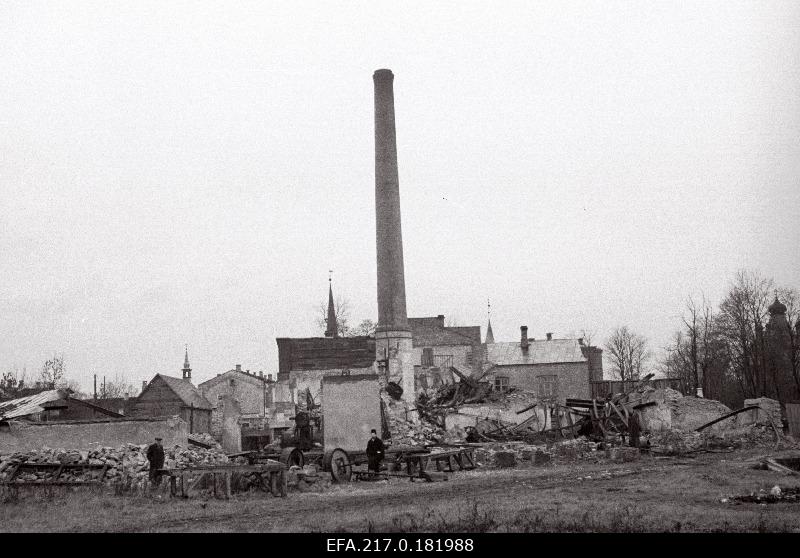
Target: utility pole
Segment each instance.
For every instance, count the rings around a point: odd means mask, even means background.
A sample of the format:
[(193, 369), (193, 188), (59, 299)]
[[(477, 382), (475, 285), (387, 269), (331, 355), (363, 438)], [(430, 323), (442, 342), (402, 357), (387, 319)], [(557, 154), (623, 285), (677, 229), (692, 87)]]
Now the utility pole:
[(94, 400), (97, 401), (97, 374), (94, 374)]

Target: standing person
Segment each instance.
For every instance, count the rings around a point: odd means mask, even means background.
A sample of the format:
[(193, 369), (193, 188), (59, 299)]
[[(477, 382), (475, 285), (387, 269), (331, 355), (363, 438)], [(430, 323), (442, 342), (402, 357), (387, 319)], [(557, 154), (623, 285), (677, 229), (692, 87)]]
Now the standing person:
[(640, 422), (638, 417), (638, 413), (634, 412), (630, 415), (629, 422), (629, 426), (630, 440), (629, 445), (636, 448), (640, 447), (640, 439), (641, 427)]
[(164, 464), (165, 455), (162, 443), (162, 438), (156, 436), (155, 442), (148, 447), (147, 452), (147, 458), (150, 464), (149, 475), (150, 481), (157, 486), (160, 484), (160, 475), (158, 470), (162, 468)]
[(380, 464), (384, 457), (384, 445), (381, 439), (377, 437), (376, 430), (372, 428), (371, 433), (371, 437), (368, 442), (366, 452), (368, 459), (368, 470), (377, 473), (380, 471)]

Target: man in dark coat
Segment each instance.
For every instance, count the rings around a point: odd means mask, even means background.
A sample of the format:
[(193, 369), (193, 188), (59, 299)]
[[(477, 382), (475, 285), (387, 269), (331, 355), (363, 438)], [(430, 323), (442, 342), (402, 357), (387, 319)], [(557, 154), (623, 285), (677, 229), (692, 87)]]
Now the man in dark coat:
[(160, 485), (160, 475), (158, 472), (159, 469), (163, 468), (165, 456), (164, 450), (162, 444), (162, 438), (156, 436), (155, 442), (148, 447), (147, 452), (147, 457), (150, 466), (149, 475), (151, 482), (156, 485)]
[(368, 459), (368, 470), (376, 473), (380, 471), (380, 463), (384, 457), (384, 445), (381, 439), (377, 437), (376, 430), (372, 428), (371, 433), (371, 438), (368, 442), (366, 452)]
[(630, 415), (628, 429), (629, 427), (630, 440), (629, 445), (632, 447), (640, 447), (640, 441), (641, 427), (638, 415), (635, 411)]

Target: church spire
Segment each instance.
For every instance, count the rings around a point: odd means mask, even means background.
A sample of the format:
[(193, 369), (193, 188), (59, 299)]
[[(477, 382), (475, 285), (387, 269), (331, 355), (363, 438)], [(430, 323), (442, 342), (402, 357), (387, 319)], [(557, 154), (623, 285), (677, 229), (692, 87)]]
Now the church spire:
[(487, 309), (488, 323), (486, 335), (485, 339), (485, 343), (489, 344), (493, 344), (495, 342), (494, 340), (492, 328), (491, 323), (491, 307), (490, 302), (487, 298)]
[(325, 336), (334, 338), (338, 337), (338, 328), (333, 297), (331, 278), (332, 270), (329, 270), (329, 296), (327, 314), (327, 327), (325, 332)]
[(185, 347), (185, 357), (184, 366), (182, 370), (183, 375), (183, 379), (191, 380), (191, 370), (188, 355), (188, 343)]

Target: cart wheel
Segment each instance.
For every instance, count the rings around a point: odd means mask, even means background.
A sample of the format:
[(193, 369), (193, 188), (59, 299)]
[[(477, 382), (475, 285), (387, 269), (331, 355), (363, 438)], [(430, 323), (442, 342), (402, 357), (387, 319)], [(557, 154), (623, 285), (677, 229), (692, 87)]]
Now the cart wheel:
[(352, 463), (346, 451), (340, 448), (335, 448), (330, 454), (326, 455), (326, 468), (330, 470), (333, 482), (340, 483), (349, 482), (352, 477)]
[(279, 461), (289, 467), (294, 466), (303, 467), (305, 463), (305, 459), (302, 451), (294, 447), (287, 447), (282, 450), (279, 459)]

